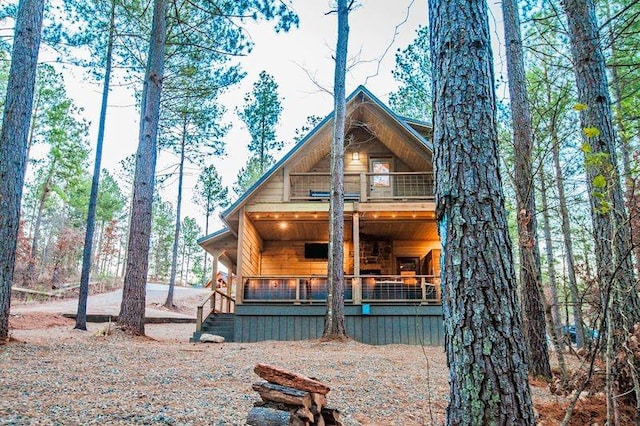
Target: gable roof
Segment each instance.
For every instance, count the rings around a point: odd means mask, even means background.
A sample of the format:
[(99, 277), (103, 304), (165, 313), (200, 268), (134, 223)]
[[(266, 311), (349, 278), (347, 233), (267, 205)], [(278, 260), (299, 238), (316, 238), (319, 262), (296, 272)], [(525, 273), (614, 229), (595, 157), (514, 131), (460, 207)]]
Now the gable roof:
[[(332, 111), (312, 130), (302, 139), (285, 155), (266, 172), (230, 206), (220, 214), (221, 219), (226, 223), (225, 218), (237, 212), (240, 207), (267, 181), (293, 156), (303, 147), (326, 125), (333, 119), (334, 113)], [(408, 122), (414, 123), (422, 127), (427, 127), (429, 124), (414, 120), (408, 120), (396, 114), (387, 106), (362, 85), (359, 85), (346, 99), (347, 106), (349, 104), (360, 96), (364, 96), (380, 108), (394, 121), (414, 137), (417, 141), (421, 143), (431, 152), (433, 152), (432, 144), (415, 129)], [(211, 236), (201, 238), (203, 240)], [(229, 225), (227, 229), (232, 229)]]

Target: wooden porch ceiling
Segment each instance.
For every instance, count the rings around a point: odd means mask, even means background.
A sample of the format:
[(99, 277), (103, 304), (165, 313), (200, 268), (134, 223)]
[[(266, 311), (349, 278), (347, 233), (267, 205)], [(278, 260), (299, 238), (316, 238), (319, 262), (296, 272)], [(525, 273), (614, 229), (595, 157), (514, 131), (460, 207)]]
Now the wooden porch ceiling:
[[(300, 241), (329, 241), (329, 225), (327, 213), (317, 212), (319, 213), (253, 213), (249, 214), (250, 219), (263, 240)], [(432, 212), (367, 212), (360, 215), (360, 234), (380, 238), (400, 240), (418, 239), (423, 240), (438, 240), (436, 223)], [(353, 235), (351, 215), (345, 215), (345, 241), (351, 241)]]

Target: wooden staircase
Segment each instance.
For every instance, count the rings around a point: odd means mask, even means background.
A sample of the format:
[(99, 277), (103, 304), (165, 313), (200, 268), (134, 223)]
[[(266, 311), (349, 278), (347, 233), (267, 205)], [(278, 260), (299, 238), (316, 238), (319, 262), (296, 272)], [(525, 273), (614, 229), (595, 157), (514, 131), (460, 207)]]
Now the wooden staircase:
[(224, 337), (226, 341), (234, 341), (235, 313), (235, 299), (231, 296), (217, 289), (216, 288), (197, 308), (196, 330), (190, 340), (190, 342), (198, 342), (202, 334), (214, 334)]
[(224, 337), (227, 342), (234, 342), (235, 313), (211, 313), (203, 322), (200, 329), (195, 331), (190, 339), (190, 342), (198, 342), (202, 334), (212, 334)]

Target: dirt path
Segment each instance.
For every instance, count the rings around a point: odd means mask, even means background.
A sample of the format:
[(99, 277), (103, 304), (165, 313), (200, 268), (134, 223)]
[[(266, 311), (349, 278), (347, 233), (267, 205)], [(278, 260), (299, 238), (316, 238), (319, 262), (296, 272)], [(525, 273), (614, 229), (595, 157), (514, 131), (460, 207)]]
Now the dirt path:
[[(195, 318), (196, 306), (211, 292), (207, 289), (197, 288), (175, 287), (174, 296), (174, 302), (177, 307), (176, 311), (168, 310), (162, 306), (167, 296), (168, 286), (163, 284), (149, 283), (147, 287), (146, 298), (146, 318), (164, 318), (168, 317), (175, 318)], [(35, 302), (13, 304), (11, 310), (12, 315), (34, 313), (67, 314), (73, 314), (77, 313), (78, 298), (72, 298), (59, 301), (41, 303)], [(122, 298), (122, 289), (115, 291), (89, 296), (87, 304), (87, 315), (118, 315)]]

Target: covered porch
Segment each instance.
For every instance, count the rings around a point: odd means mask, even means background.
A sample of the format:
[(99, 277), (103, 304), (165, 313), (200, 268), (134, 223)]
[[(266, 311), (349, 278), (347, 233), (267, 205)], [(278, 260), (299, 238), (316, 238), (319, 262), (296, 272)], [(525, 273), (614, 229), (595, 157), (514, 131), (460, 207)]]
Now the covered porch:
[[(245, 206), (238, 216), (237, 236), (229, 231), (211, 236), (200, 244), (215, 258), (213, 276), (217, 275), (216, 260), (222, 263), (237, 276), (237, 283), (233, 295), (237, 304), (262, 303), (287, 303), (291, 304), (320, 303), (326, 301), (329, 240), (328, 202), (307, 203), (258, 204)], [(347, 304), (385, 303), (440, 304), (439, 265), (440, 248), (432, 202), (364, 203), (354, 201), (345, 203), (344, 230), (344, 299)]]

